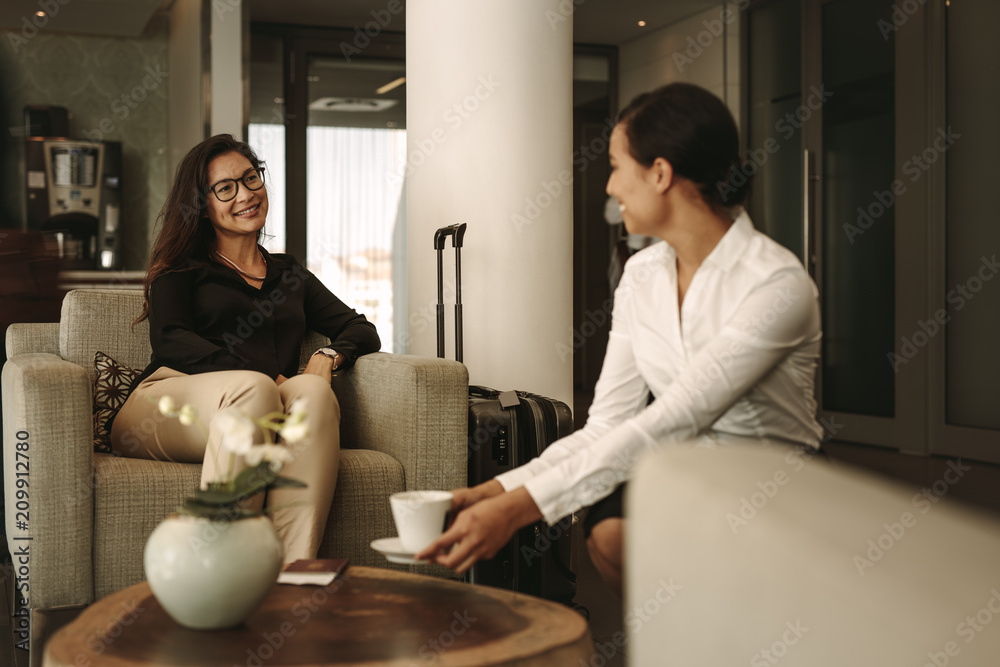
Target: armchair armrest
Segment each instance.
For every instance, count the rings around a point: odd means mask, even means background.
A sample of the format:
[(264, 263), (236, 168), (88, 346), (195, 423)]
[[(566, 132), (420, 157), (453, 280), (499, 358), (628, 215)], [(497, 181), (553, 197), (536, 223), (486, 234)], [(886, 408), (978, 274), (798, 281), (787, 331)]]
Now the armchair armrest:
[(333, 387), (341, 406), (341, 440), (344, 447), (376, 450), (392, 456), (403, 465), (406, 489), (448, 489), (467, 486), (468, 375), (466, 367), (457, 361), (378, 352), (360, 357), (353, 368), (334, 374)]
[(51, 354), (19, 354), (7, 361), (2, 371), (4, 485), (8, 546), (13, 558), (17, 587), (32, 608), (88, 603), (93, 597), (93, 571), (92, 556), (93, 510), (92, 390), (86, 369)]
[(1000, 521), (943, 496), (966, 473), (960, 461), (941, 465), (941, 477), (927, 489), (904, 485), (837, 463), (828, 463), (779, 444), (753, 440), (748, 444), (707, 449), (670, 446), (641, 458), (626, 492), (625, 506), (630, 528), (625, 533), (626, 597), (629, 657), (633, 664), (772, 665), (787, 652), (786, 664), (807, 666), (945, 664), (960, 651), (962, 665), (996, 664), (1000, 651), (1000, 635), (992, 625), (977, 634), (969, 627), (998, 606), (997, 565), (1000, 560)]
[(21, 354), (32, 353), (47, 353), (55, 355), (59, 355), (59, 323), (14, 323), (7, 328), (5, 341), (7, 359)]

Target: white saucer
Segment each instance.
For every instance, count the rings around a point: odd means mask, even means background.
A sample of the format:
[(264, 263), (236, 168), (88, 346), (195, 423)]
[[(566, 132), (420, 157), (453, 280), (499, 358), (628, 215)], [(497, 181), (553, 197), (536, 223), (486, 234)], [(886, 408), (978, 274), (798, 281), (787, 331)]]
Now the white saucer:
[(415, 554), (404, 549), (398, 536), (397, 537), (383, 538), (372, 541), (370, 545), (373, 549), (384, 555), (389, 562), (401, 564), (427, 564), (426, 561), (418, 561), (413, 558)]

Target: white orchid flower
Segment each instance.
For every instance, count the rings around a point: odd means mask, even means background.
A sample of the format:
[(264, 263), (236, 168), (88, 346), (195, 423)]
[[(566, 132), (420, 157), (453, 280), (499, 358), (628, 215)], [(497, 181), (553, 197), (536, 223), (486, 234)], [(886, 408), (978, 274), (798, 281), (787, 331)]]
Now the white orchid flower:
[(292, 401), (289, 411), (289, 418), (300, 421), (305, 421), (308, 404), (308, 399), (303, 396)]
[(293, 444), (297, 443), (304, 439), (309, 433), (308, 425), (305, 421), (298, 423), (290, 423), (286, 422), (283, 426), (280, 432), (282, 438), (286, 443)]
[(192, 426), (198, 419), (197, 411), (189, 404), (184, 404), (179, 411), (179, 421), (186, 426)]
[(257, 465), (264, 461), (268, 461), (273, 472), (279, 472), (284, 464), (294, 459), (293, 454), (285, 447), (278, 445), (271, 445), (265, 444), (251, 447), (245, 454), (244, 458), (247, 464), (252, 467)]
[(293, 444), (303, 440), (309, 433), (306, 410), (307, 406), (307, 399), (303, 398), (297, 398), (291, 404), (289, 412), (280, 430), (280, 434), (282, 438), (286, 443)]
[(221, 448), (238, 455), (244, 455), (252, 448), (255, 427), (252, 420), (235, 408), (226, 408), (218, 413), (212, 420), (213, 429), (221, 434)]
[(158, 410), (162, 415), (170, 417), (176, 416), (178, 411), (175, 401), (171, 396), (165, 395), (159, 399), (158, 406)]

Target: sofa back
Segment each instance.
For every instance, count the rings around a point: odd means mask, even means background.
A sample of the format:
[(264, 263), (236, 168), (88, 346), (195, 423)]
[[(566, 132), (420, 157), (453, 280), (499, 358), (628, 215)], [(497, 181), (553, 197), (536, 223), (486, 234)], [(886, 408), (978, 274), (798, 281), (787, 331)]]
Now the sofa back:
[(940, 478), (925, 489), (905, 485), (860, 469), (826, 461), (775, 443), (757, 442), (710, 449), (671, 446), (642, 458), (626, 493), (626, 616), (629, 662), (636, 665), (775, 665), (830, 667), (849, 665), (1000, 665), (1000, 581), (1000, 520), (954, 501), (947, 492), (972, 469), (961, 462), (940, 462)]
[[(143, 295), (140, 290), (84, 289), (71, 291), (65, 296), (62, 306), (59, 334), (59, 350), (62, 358), (86, 368), (93, 382), (95, 378), (94, 361), (95, 352), (100, 351), (126, 366), (141, 370), (149, 364), (151, 354), (148, 319), (132, 327), (132, 323), (142, 311)], [(300, 360), (300, 372), (313, 351), (329, 343), (329, 339), (310, 330), (304, 338)]]
[(149, 340), (148, 319), (132, 327), (132, 323), (142, 311), (143, 301), (142, 290), (85, 289), (69, 291), (63, 301), (60, 321), (59, 344), (61, 357), (87, 369), (92, 381), (95, 377), (94, 364), (95, 351), (101, 351), (125, 366), (137, 369), (144, 369), (149, 364), (151, 351)]

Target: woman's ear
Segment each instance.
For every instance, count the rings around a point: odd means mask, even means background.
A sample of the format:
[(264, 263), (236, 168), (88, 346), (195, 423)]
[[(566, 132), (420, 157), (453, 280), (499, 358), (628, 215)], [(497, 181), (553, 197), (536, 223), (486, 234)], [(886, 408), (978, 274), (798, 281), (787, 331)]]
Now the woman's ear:
[(657, 193), (662, 195), (669, 189), (672, 184), (674, 175), (672, 165), (662, 157), (657, 157), (650, 170), (654, 187)]

